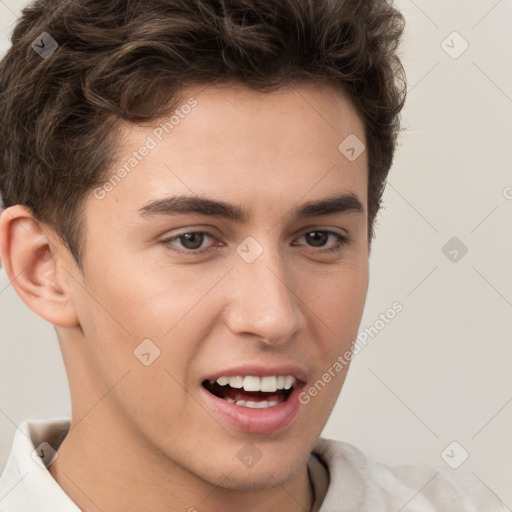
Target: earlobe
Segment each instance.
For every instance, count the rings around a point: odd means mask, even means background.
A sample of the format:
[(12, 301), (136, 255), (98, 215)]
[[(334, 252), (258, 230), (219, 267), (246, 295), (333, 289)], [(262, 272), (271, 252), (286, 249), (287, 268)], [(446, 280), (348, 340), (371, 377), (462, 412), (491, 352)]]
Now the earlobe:
[(62, 287), (57, 278), (57, 267), (59, 260), (56, 256), (56, 244), (51, 242), (49, 238), (48, 228), (42, 225), (27, 208), (17, 205), (3, 211), (0, 217), (0, 256), (11, 284), (21, 298), (36, 314), (54, 325), (66, 327), (73, 327), (79, 325), (75, 309), (70, 297), (66, 290)]

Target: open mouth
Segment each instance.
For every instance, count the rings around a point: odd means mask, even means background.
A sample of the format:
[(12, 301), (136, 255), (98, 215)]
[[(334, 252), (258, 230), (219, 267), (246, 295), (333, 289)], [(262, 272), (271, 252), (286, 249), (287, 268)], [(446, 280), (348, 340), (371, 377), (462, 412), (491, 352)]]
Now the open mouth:
[(292, 376), (268, 376), (264, 377), (250, 376), (222, 376), (214, 380), (206, 380), (202, 382), (203, 387), (212, 394), (228, 402), (242, 407), (253, 408), (265, 408), (274, 407), (287, 400), (297, 384), (297, 380)]

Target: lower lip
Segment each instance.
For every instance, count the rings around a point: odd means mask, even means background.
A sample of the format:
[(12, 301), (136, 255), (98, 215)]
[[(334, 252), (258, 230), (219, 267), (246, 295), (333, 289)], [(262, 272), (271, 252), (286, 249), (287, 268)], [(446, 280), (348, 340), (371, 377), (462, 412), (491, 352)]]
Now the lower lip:
[(300, 409), (301, 404), (298, 398), (301, 390), (304, 386), (297, 385), (286, 400), (274, 406), (261, 409), (250, 408), (243, 406), (236, 405), (214, 395), (201, 386), (201, 390), (210, 409), (212, 409), (215, 415), (238, 430), (244, 432), (258, 434), (268, 434), (280, 431), (289, 426), (296, 418)]

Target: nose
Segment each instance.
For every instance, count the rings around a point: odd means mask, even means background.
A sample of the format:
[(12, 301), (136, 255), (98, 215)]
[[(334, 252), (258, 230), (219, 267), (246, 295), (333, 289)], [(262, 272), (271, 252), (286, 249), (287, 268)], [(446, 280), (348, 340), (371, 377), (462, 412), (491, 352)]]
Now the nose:
[(228, 327), (234, 334), (258, 336), (265, 345), (273, 345), (284, 344), (294, 337), (305, 325), (305, 319), (301, 306), (303, 302), (299, 294), (298, 283), (294, 281), (291, 269), (282, 260), (276, 252), (265, 249), (255, 261), (248, 263), (241, 258), (237, 259), (232, 275), (230, 301), (225, 312), (225, 320)]

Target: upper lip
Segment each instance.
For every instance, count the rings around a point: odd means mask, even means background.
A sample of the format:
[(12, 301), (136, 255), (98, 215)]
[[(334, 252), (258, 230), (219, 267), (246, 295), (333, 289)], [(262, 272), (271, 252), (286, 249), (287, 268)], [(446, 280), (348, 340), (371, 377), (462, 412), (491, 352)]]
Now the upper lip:
[(289, 375), (294, 377), (298, 381), (307, 382), (307, 375), (304, 369), (294, 365), (265, 366), (252, 364), (250, 365), (246, 365), (234, 367), (216, 372), (208, 375), (203, 378), (202, 381), (209, 380), (215, 380), (222, 376), (232, 377), (233, 376), (255, 376), (259, 377), (272, 376), (285, 376)]

